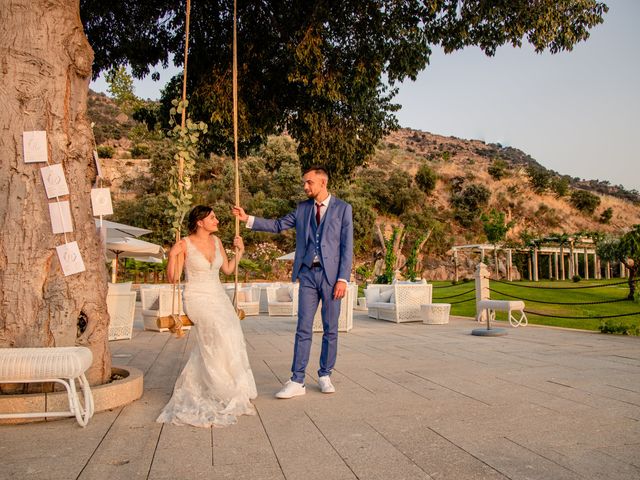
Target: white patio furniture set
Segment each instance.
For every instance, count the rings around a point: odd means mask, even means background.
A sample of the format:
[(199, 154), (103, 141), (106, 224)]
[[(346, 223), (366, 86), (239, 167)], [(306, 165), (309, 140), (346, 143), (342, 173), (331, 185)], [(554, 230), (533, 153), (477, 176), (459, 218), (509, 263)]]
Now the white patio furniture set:
[(365, 292), (367, 309), (369, 317), (399, 323), (404, 322), (423, 321), (424, 317), (420, 306), (431, 304), (432, 298), (432, 285), (425, 283), (409, 282), (405, 283), (401, 282), (397, 282), (391, 285), (373, 284), (368, 286)]

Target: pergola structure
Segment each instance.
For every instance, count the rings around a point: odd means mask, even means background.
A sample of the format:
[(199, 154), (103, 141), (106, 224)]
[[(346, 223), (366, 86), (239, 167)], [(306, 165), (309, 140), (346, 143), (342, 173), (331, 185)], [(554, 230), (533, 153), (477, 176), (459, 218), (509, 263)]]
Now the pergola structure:
[[(580, 273), (580, 263), (582, 263), (583, 278), (608, 279), (612, 277), (612, 266), (609, 261), (602, 265), (596, 251), (595, 245), (592, 239), (583, 237), (575, 237), (562, 242), (555, 238), (548, 238), (536, 240), (533, 246), (528, 248), (488, 244), (473, 244), (453, 246), (450, 251), (454, 261), (455, 280), (458, 281), (458, 252), (480, 253), (480, 261), (484, 263), (486, 253), (495, 254), (500, 250), (506, 254), (506, 277), (510, 282), (513, 278), (513, 252), (524, 253), (528, 255), (528, 276), (530, 281), (538, 281), (540, 277), (540, 266), (545, 256), (548, 263), (548, 279), (564, 280)], [(619, 268), (619, 277), (624, 278), (627, 274), (624, 264), (620, 263)], [(589, 256), (593, 256), (593, 261), (589, 263)], [(499, 275), (496, 268), (495, 275)]]

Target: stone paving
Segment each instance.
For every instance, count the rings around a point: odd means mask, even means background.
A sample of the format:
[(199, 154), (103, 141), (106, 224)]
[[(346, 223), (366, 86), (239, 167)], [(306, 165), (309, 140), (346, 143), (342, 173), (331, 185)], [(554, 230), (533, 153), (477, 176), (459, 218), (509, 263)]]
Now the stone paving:
[(353, 331), (340, 334), (338, 364), (332, 378), (338, 393), (321, 395), (315, 381), (321, 334), (315, 334), (306, 396), (281, 401), (272, 397), (289, 375), (295, 321), (284, 317), (248, 317), (242, 324), (259, 393), (255, 403), (259, 415), (241, 418), (236, 425), (226, 428), (203, 429), (156, 424), (155, 418), (171, 394), (173, 384), (187, 356), (192, 338), (177, 339), (168, 334), (144, 331), (138, 315), (133, 339), (111, 342), (113, 365), (131, 365), (144, 371), (144, 397), (128, 406), (96, 414), (84, 430), (72, 419), (0, 427), (0, 478), (5, 479), (293, 479), (313, 480), (382, 479), (547, 479), (640, 479), (640, 338), (536, 327), (509, 328), (507, 336), (489, 338), (469, 335), (478, 325), (470, 319), (453, 317), (448, 325), (396, 324), (367, 318), (364, 312), (355, 312)]

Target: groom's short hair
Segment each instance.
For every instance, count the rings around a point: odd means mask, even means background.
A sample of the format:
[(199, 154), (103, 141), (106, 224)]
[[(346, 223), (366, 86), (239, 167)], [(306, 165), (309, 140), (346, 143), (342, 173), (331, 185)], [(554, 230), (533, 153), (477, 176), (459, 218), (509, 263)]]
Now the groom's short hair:
[(322, 175), (329, 179), (329, 174), (327, 170), (324, 166), (320, 165), (312, 165), (304, 170), (303, 175), (305, 175), (310, 172), (314, 172), (314, 173)]

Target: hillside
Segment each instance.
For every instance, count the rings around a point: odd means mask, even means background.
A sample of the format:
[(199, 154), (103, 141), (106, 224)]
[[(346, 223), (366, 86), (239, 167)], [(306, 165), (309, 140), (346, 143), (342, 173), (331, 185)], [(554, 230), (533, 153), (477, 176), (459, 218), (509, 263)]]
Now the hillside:
[[(505, 148), (478, 140), (467, 140), (408, 129), (402, 129), (390, 134), (385, 140), (386, 149), (379, 150), (369, 164), (381, 167), (389, 164), (406, 170), (413, 175), (425, 160), (438, 174), (438, 182), (433, 196), (433, 205), (439, 210), (450, 208), (451, 183), (456, 177), (483, 184), (492, 192), (490, 206), (507, 212), (507, 221), (513, 220), (517, 223), (509, 233), (509, 238), (516, 239), (525, 228), (544, 234), (560, 231), (570, 233), (580, 231), (597, 231), (615, 233), (640, 222), (640, 196), (635, 192), (629, 192), (620, 187), (608, 187), (616, 196), (599, 192), (608, 186), (600, 182), (570, 179), (571, 187), (592, 191), (600, 197), (601, 203), (594, 215), (584, 215), (571, 206), (567, 197), (558, 198), (552, 193), (538, 194), (530, 187), (526, 167), (532, 165), (540, 168), (544, 167), (520, 150), (510, 147)], [(493, 179), (487, 170), (495, 159), (503, 159), (512, 167), (509, 176), (498, 181)], [(608, 225), (599, 222), (599, 213), (608, 208), (612, 208), (613, 215)]]
[[(435, 229), (424, 251), (428, 256), (424, 263), (425, 278), (452, 278), (452, 264), (446, 252), (451, 245), (485, 243), (486, 239), (479, 214), (494, 209), (505, 214), (507, 222), (514, 222), (506, 237), (512, 243), (520, 243), (523, 236), (541, 237), (556, 233), (594, 232), (620, 234), (634, 224), (640, 224), (640, 194), (603, 182), (572, 178), (547, 169), (525, 153), (515, 148), (401, 128), (380, 141), (374, 154), (367, 164), (357, 169), (352, 180), (339, 193), (357, 201), (353, 208), (356, 221), (358, 263), (372, 265), (375, 254), (381, 250), (371, 223), (385, 223), (387, 234), (393, 226), (405, 221), (420, 229)], [(166, 140), (121, 112), (109, 98), (101, 94), (90, 94), (89, 114), (93, 122), (106, 184), (111, 186), (116, 206), (116, 220), (156, 230), (166, 230), (162, 193), (166, 191), (166, 178), (154, 178), (154, 172), (166, 172), (167, 162), (172, 162)], [(273, 216), (285, 214), (300, 193), (292, 181), (299, 169), (294, 143), (288, 136), (270, 138), (268, 145), (243, 161), (245, 195), (259, 211)], [(195, 188), (197, 201), (218, 204), (224, 211), (233, 199), (222, 192), (233, 188), (224, 186), (228, 178), (228, 159), (211, 155), (200, 168)], [(454, 199), (466, 188), (477, 188), (486, 192), (488, 202), (470, 212), (470, 219), (465, 222), (458, 218)], [(583, 190), (596, 194), (600, 204), (590, 213), (578, 210), (572, 203), (571, 193)], [(530, 169), (541, 172), (552, 182), (565, 182), (565, 190), (546, 188), (539, 194), (533, 187)], [(416, 173), (427, 165), (437, 178), (433, 190), (426, 194), (417, 187)], [(291, 248), (291, 238), (284, 236), (269, 240), (285, 252)], [(478, 259), (470, 258), (462, 268), (463, 275), (469, 275)], [(498, 164), (502, 165), (502, 174), (499, 178), (489, 173)], [(166, 234), (150, 239), (160, 242), (170, 241)], [(403, 252), (406, 256), (413, 240), (406, 242)], [(163, 159), (154, 170), (153, 156)], [(264, 201), (272, 197), (276, 202)]]

